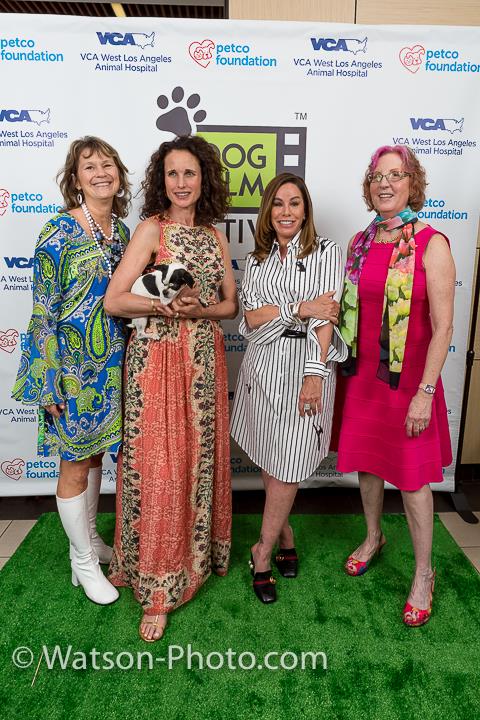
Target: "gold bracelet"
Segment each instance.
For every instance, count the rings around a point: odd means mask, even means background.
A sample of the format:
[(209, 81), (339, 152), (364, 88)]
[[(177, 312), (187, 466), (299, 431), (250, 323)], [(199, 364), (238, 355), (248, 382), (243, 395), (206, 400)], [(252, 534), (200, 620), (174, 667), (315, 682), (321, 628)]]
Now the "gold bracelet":
[(153, 315), (157, 316), (158, 314), (158, 310), (153, 299), (151, 298), (150, 300), (151, 304), (151, 308)]

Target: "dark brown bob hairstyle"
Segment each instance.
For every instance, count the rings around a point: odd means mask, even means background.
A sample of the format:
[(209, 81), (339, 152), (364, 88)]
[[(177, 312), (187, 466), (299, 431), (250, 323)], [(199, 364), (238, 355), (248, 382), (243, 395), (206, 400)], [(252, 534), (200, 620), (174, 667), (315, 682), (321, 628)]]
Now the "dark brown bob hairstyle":
[(184, 135), (161, 144), (158, 150), (152, 155), (141, 187), (144, 194), (144, 204), (141, 210), (141, 218), (145, 219), (152, 216), (165, 214), (171, 204), (166, 193), (164, 164), (166, 156), (173, 151), (187, 151), (194, 155), (199, 163), (201, 171), (201, 195), (196, 204), (195, 217), (195, 225), (210, 225), (222, 221), (227, 213), (229, 205), (229, 195), (222, 165), (218, 153), (214, 147), (200, 136), (188, 136)]
[(117, 151), (109, 144), (96, 136), (86, 136), (72, 142), (68, 151), (64, 166), (57, 174), (57, 179), (64, 201), (66, 211), (70, 210), (79, 206), (77, 196), (79, 191), (76, 187), (77, 181), (76, 176), (80, 157), (83, 153), (87, 158), (96, 152), (112, 159), (117, 167), (120, 180), (120, 187), (124, 192), (122, 197), (114, 196), (112, 211), (121, 218), (127, 217), (131, 199), (130, 184), (128, 177), (128, 170), (121, 160)]
[(417, 212), (425, 205), (425, 192), (427, 184), (426, 179), (426, 173), (413, 151), (405, 145), (395, 145), (393, 146), (383, 146), (377, 149), (372, 156), (370, 163), (365, 173), (363, 184), (363, 194), (368, 210), (374, 210), (370, 189), (370, 182), (368, 178), (369, 174), (374, 172), (380, 158), (387, 153), (395, 153), (401, 158), (403, 171), (410, 173), (409, 184), (409, 198), (408, 203), (412, 210)]
[(300, 250), (298, 258), (304, 258), (315, 250), (318, 244), (316, 229), (314, 224), (312, 202), (304, 180), (300, 177), (288, 172), (284, 172), (278, 175), (269, 182), (265, 189), (260, 208), (255, 231), (255, 248), (252, 254), (260, 263), (267, 258), (271, 250), (273, 241), (277, 238), (271, 220), (272, 206), (279, 188), (285, 184), (291, 183), (297, 186), (302, 195), (304, 204), (305, 218), (303, 222), (299, 240)]

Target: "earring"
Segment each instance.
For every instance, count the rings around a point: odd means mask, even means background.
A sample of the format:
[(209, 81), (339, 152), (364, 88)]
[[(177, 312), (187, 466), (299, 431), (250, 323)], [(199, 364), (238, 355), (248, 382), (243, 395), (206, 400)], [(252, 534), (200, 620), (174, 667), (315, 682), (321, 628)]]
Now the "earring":
[(116, 197), (120, 198), (124, 196), (125, 195), (125, 191), (124, 188), (120, 188), (116, 193)]
[(77, 194), (76, 198), (79, 206), (81, 206), (83, 202), (83, 195), (81, 191), (80, 190)]

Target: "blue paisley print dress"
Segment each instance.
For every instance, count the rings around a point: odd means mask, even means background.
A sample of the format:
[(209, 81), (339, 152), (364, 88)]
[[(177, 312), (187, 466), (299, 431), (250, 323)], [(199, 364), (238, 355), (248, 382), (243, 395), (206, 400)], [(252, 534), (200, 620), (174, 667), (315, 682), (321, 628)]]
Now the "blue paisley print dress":
[[(33, 286), (33, 311), (12, 396), (23, 403), (39, 405), (38, 454), (42, 456), (60, 455), (65, 460), (78, 461), (104, 451), (116, 452), (122, 442), (121, 383), (126, 334), (123, 320), (107, 316), (102, 305), (109, 281), (108, 266), (96, 243), (70, 214), (62, 213), (52, 218), (43, 228), (35, 248)], [(116, 254), (105, 245), (104, 251), (111, 254), (112, 272), (120, 256), (118, 244), (124, 247), (130, 238), (128, 228), (118, 219), (114, 242)], [(66, 408), (58, 420), (42, 408), (53, 403), (64, 403)]]

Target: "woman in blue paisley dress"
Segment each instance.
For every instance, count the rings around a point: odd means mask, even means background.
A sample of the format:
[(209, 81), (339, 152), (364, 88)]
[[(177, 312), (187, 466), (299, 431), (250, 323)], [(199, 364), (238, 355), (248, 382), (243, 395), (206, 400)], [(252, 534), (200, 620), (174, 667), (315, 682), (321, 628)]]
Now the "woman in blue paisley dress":
[(50, 219), (41, 231), (35, 250), (33, 288), (33, 311), (13, 393), (15, 400), (39, 406), (38, 454), (42, 456), (60, 455), (60, 471), (57, 492), (57, 505), (62, 524), (70, 542), (70, 554), (73, 584), (82, 586), (88, 598), (99, 604), (109, 604), (117, 599), (118, 593), (102, 573), (99, 563), (109, 563), (113, 550), (103, 542), (96, 529), (96, 515), (102, 475), (102, 459), (105, 452), (117, 453), (122, 437), (121, 379), (126, 336), (123, 320), (106, 315), (103, 302), (110, 278), (121, 258), (129, 237), (129, 231), (120, 218), (127, 216), (130, 198), (128, 171), (113, 147), (96, 137), (88, 136), (73, 142), (58, 178), (65, 205), (64, 211)]

